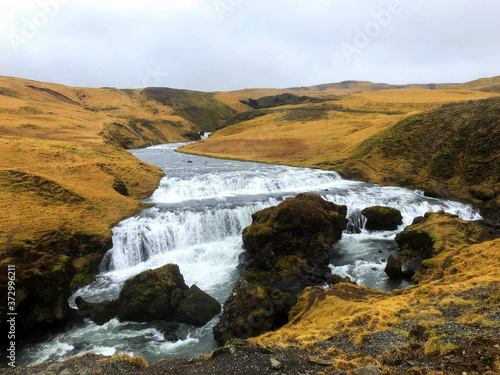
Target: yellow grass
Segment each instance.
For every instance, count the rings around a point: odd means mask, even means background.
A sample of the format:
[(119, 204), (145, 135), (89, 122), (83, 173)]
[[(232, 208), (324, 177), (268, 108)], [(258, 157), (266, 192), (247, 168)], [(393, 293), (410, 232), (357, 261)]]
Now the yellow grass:
[[(405, 89), (365, 92), (347, 97), (339, 101), (334, 101), (321, 104), (309, 104), (290, 107), (281, 107), (279, 111), (231, 126), (216, 132), (208, 139), (182, 148), (181, 152), (217, 157), (314, 167), (326, 161), (330, 163), (346, 158), (355, 147), (371, 136), (412, 114), (435, 108), (447, 103), (481, 99), (499, 95), (467, 90), (420, 90)], [(294, 115), (298, 110), (309, 111), (324, 112), (320, 119), (302, 119), (294, 120)], [(356, 111), (370, 111), (375, 113), (346, 112), (335, 110), (332, 104)], [(242, 95), (241, 92), (233, 92), (232, 95)]]

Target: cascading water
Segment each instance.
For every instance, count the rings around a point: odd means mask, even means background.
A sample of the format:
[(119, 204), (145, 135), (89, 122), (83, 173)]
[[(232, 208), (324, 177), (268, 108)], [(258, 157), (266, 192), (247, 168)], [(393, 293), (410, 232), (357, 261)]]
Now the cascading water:
[[(223, 303), (229, 294), (238, 275), (237, 268), (239, 257), (242, 252), (241, 239), (242, 229), (251, 223), (251, 213), (273, 205), (300, 192), (313, 192), (334, 203), (347, 205), (350, 223), (341, 240), (335, 245), (337, 257), (333, 259), (331, 267), (333, 273), (351, 277), (358, 283), (384, 290), (404, 287), (407, 283), (390, 281), (383, 272), (386, 260), (395, 249), (394, 236), (417, 216), (429, 211), (446, 210), (469, 220), (478, 219), (479, 215), (470, 207), (460, 203), (424, 197), (421, 192), (343, 180), (337, 173), (309, 169), (203, 158), (173, 152), (181, 144), (169, 144), (131, 151), (139, 158), (163, 168), (166, 175), (153, 195), (145, 201), (157, 204), (134, 217), (123, 221), (113, 229), (113, 248), (105, 255), (97, 281), (77, 291), (70, 301), (73, 305), (76, 295), (93, 302), (117, 298), (120, 290), (126, 279), (143, 271), (170, 263), (178, 264), (187, 284), (195, 284)], [(196, 355), (201, 352), (209, 352), (215, 345), (211, 331), (217, 319), (200, 328), (183, 325), (179, 327), (182, 337), (176, 342), (168, 342), (162, 333), (172, 324), (161, 322), (143, 323), (119, 322), (115, 319), (100, 327), (90, 321), (86, 321), (50, 338), (27, 343), (20, 355), (19, 364), (25, 365), (47, 360), (57, 360), (91, 351), (110, 355), (119, 351), (143, 355), (149, 362), (165, 358)], [(360, 212), (364, 208), (373, 205), (385, 205), (397, 208), (402, 212), (404, 224), (395, 231), (370, 232), (364, 229), (365, 221)]]

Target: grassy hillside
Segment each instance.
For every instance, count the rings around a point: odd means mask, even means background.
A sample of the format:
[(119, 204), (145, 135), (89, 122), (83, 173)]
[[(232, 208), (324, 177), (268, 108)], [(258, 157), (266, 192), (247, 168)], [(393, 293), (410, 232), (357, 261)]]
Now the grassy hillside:
[(352, 95), (339, 100), (272, 108), (242, 113), (239, 117), (239, 122), (214, 133), (209, 139), (184, 147), (181, 151), (212, 156), (287, 164), (299, 166), (317, 166), (325, 163), (346, 159), (361, 142), (413, 114), (434, 109), (451, 102), (461, 102), (497, 96), (496, 94), (469, 90), (404, 90), (369, 92)]
[(347, 159), (331, 163), (325, 163), (351, 177), (377, 182), (416, 187), (426, 190), (430, 195), (452, 197), (473, 202), (482, 205), (486, 214), (497, 214), (500, 204), (500, 96), (489, 99), (446, 105), (438, 109), (409, 117), (365, 140), (352, 151)]

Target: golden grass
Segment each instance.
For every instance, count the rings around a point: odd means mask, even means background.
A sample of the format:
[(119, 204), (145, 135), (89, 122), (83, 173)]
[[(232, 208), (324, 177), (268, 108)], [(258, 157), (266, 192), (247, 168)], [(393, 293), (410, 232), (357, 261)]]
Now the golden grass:
[[(145, 206), (136, 200), (147, 197), (156, 187), (162, 174), (159, 168), (143, 163), (121, 148), (105, 143), (102, 133), (107, 124), (118, 122), (127, 125), (131, 116), (153, 120), (162, 116), (179, 124), (178, 128), (174, 126), (159, 128), (171, 141), (184, 140), (182, 133), (193, 129), (193, 125), (170, 114), (171, 109), (156, 102), (139, 100), (139, 90), (86, 89), (0, 76), (0, 210), (0, 252), (4, 252), (7, 247), (17, 244), (34, 243), (45, 234), (58, 231), (77, 232), (109, 238), (111, 226), (123, 219), (139, 212)], [(124, 186), (128, 192), (126, 197), (112, 188), (118, 184)], [(136, 147), (143, 146), (144, 142), (137, 137)]]
[[(321, 105), (313, 104), (280, 107), (281, 111), (272, 113), (219, 130), (208, 139), (183, 147), (181, 152), (214, 157), (313, 167), (326, 162), (331, 163), (347, 158), (354, 149), (364, 140), (396, 123), (409, 115), (435, 108), (447, 103), (481, 99), (499, 95), (469, 90), (431, 90), (403, 89), (366, 92), (349, 96), (339, 101), (328, 102)], [(337, 111), (331, 104), (339, 105), (355, 111), (371, 111), (371, 113)], [(319, 118), (307, 119), (307, 113), (317, 113)], [(230, 93), (239, 96), (240, 92)], [(301, 95), (309, 95), (306, 91)], [(305, 114), (305, 118), (300, 117)]]

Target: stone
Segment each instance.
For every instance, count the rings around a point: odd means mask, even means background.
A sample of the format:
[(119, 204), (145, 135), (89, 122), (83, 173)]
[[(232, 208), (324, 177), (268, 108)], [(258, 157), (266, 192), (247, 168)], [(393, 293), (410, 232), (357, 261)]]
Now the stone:
[(374, 206), (363, 209), (360, 213), (367, 218), (366, 229), (371, 230), (396, 230), (398, 226), (402, 224), (402, 216), (400, 211), (394, 208), (381, 206)]
[(288, 315), (304, 288), (313, 285), (324, 284), (331, 273), (329, 268), (332, 245), (340, 238), (347, 225), (347, 207), (329, 202), (314, 194), (302, 193), (293, 198), (289, 198), (277, 205), (257, 212), (252, 215), (252, 224), (243, 230), (242, 237), (245, 250), (241, 273), (232, 293), (225, 302), (223, 312), (218, 323), (213, 330), (215, 339), (221, 344), (233, 338), (249, 338), (279, 328), (288, 322)]
[(402, 261), (396, 258), (392, 255), (390, 255), (388, 259), (387, 264), (385, 268), (385, 272), (389, 278), (394, 279), (401, 279), (403, 276), (402, 265)]
[(280, 256), (287, 256), (300, 255), (303, 259), (314, 258), (328, 261), (328, 254), (332, 244), (341, 238), (343, 230), (347, 227), (346, 206), (339, 206), (325, 200), (315, 194), (303, 193), (293, 198), (288, 198), (277, 206), (267, 208), (252, 214), (252, 224), (243, 230), (243, 243), (253, 267), (272, 270)]
[(120, 321), (125, 321), (148, 322), (155, 320), (161, 320), (170, 321), (174, 320), (176, 309), (185, 292), (189, 287), (185, 284), (184, 279), (177, 265), (171, 264), (164, 265), (166, 266), (151, 270), (147, 270), (131, 278), (127, 279), (119, 294), (118, 309), (117, 314)]
[(276, 289), (270, 290), (262, 286), (249, 283), (244, 277), (240, 276), (235, 285), (233, 291), (224, 304), (224, 311), (219, 321), (213, 329), (214, 337), (220, 344), (224, 344), (229, 340), (235, 338), (250, 338), (286, 324), (288, 320), (288, 313), (295, 304), (297, 299), (295, 295), (283, 293)]
[(271, 369), (276, 370), (278, 370), (282, 368), (282, 363), (277, 360), (273, 358), (270, 358), (270, 363)]
[(195, 325), (196, 326), (202, 326), (209, 322), (213, 318), (221, 312), (221, 306), (219, 302), (209, 295), (200, 289), (194, 284), (189, 290), (184, 293), (184, 298), (180, 301), (176, 311), (175, 318), (177, 322)]
[(331, 286), (341, 283), (347, 283), (356, 284), (356, 283), (352, 281), (350, 277), (346, 276), (347, 277), (343, 277), (339, 275), (335, 274), (333, 274), (327, 279), (327, 283)]
[(219, 302), (194, 285), (189, 288), (185, 283), (178, 266), (174, 264), (168, 264), (159, 268), (145, 271), (131, 278), (127, 279), (120, 293), (117, 304), (117, 314), (120, 321), (149, 322), (155, 320), (173, 321), (200, 326), (204, 325), (219, 313), (221, 308)]
[(102, 325), (108, 322), (112, 319), (117, 315), (118, 300), (106, 301), (98, 303), (91, 303), (87, 302), (79, 295), (75, 300), (80, 316), (91, 319), (93, 321), (98, 325)]

